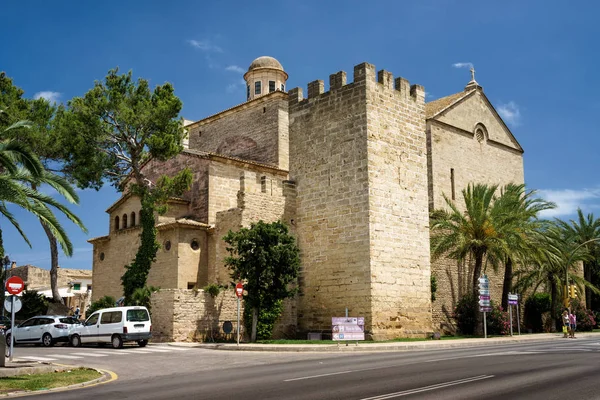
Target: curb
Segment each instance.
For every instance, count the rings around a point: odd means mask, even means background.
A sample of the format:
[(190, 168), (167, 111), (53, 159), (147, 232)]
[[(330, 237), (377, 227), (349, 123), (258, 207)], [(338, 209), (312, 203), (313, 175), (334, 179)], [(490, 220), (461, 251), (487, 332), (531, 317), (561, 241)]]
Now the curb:
[[(436, 340), (417, 342), (375, 343), (369, 342), (357, 344), (353, 342), (342, 342), (338, 344), (311, 345), (293, 344), (280, 345), (274, 344), (270, 345), (252, 344), (245, 343), (238, 346), (234, 343), (206, 343), (174, 342), (168, 343), (169, 346), (189, 348), (202, 348), (211, 350), (232, 351), (288, 352), (323, 352), (328, 353), (351, 352), (409, 351), (414, 350), (461, 348), (467, 348), (522, 343), (536, 343), (563, 339), (562, 333), (543, 337), (527, 336), (518, 336), (499, 338), (492, 338), (462, 339), (443, 341)], [(598, 337), (599, 333), (587, 333), (583, 336)]]
[[(66, 386), (47, 389), (42, 389), (34, 391), (17, 391), (1, 394), (0, 397), (15, 397), (30, 396), (40, 394), (68, 391), (95, 386), (111, 382), (119, 378), (117, 374), (111, 371), (102, 369), (71, 365), (53, 364), (36, 367), (30, 367), (33, 369), (38, 368), (40, 369), (32, 373), (43, 373), (56, 371), (58, 367), (62, 372), (69, 369), (82, 368), (92, 369), (102, 374), (103, 375), (98, 378), (88, 381)], [(30, 372), (23, 372), (12, 376), (24, 375)]]

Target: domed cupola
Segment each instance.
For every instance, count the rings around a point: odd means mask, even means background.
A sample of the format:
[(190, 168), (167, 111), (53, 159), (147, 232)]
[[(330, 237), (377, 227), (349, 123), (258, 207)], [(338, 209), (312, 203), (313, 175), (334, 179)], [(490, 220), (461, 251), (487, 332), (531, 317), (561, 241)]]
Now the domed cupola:
[(272, 57), (266, 56), (261, 56), (254, 60), (250, 65), (247, 72), (243, 75), (247, 86), (247, 101), (275, 91), (285, 91), (285, 86), (288, 76), (279, 61)]

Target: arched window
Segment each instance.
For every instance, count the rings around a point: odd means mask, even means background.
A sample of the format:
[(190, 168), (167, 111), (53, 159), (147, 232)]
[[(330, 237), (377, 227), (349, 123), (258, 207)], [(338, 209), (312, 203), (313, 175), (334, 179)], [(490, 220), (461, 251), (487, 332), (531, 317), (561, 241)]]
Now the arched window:
[(117, 231), (120, 229), (119, 222), (119, 216), (115, 216), (114, 221), (114, 230)]
[(476, 124), (473, 133), (474, 131), (474, 138), (480, 143), (484, 143), (488, 138), (487, 130), (485, 126), (483, 124), (479, 123), (477, 124)]
[(123, 229), (126, 229), (128, 227), (127, 224), (127, 214), (124, 214), (122, 218), (123, 225)]
[(135, 212), (131, 212), (130, 225), (132, 227), (134, 227), (136, 224), (136, 214)]

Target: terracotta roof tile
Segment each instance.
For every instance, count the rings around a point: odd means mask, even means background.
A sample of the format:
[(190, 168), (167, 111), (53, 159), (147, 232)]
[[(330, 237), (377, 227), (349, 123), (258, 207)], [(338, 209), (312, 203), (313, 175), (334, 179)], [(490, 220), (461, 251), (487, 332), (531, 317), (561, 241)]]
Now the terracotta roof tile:
[(470, 94), (471, 91), (463, 91), (429, 102), (425, 104), (426, 117), (427, 119), (431, 118), (443, 110), (464, 97)]

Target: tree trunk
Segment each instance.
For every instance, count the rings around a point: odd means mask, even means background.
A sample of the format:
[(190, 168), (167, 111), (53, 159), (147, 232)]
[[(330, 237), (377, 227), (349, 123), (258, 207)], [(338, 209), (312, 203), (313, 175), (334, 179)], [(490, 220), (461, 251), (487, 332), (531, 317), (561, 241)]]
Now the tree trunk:
[(251, 339), (250, 339), (252, 343), (256, 342), (257, 331), (258, 315), (258, 308), (254, 307), (252, 310), (252, 322)]
[[(557, 302), (558, 291), (555, 283), (551, 283), (551, 316), (555, 323), (551, 325), (551, 332), (556, 332), (557, 321), (557, 317), (558, 316), (554, 315), (557, 309), (557, 305), (556, 300)], [(562, 320), (561, 323), (562, 325)]]
[(475, 265), (473, 273), (472, 286), (472, 292), (476, 297), (478, 294), (478, 288), (479, 282), (478, 280), (480, 276), (482, 270), (483, 260), (483, 254), (480, 254), (476, 253), (475, 256)]
[(56, 303), (65, 304), (59, 292), (58, 287), (58, 248), (56, 239), (44, 221), (39, 220), (48, 238), (50, 246), (51, 259), (50, 280), (53, 302)]
[(479, 294), (479, 278), (482, 270), (483, 260), (483, 254), (475, 253), (475, 265), (473, 273), (472, 292), (474, 301), (476, 302), (476, 315), (475, 334), (479, 335), (483, 335), (483, 314), (479, 310), (478, 296)]
[(508, 295), (512, 289), (512, 285), (513, 265), (512, 258), (508, 257), (505, 264), (505, 269), (503, 285), (502, 296), (501, 301), (501, 305), (504, 311), (508, 310)]

